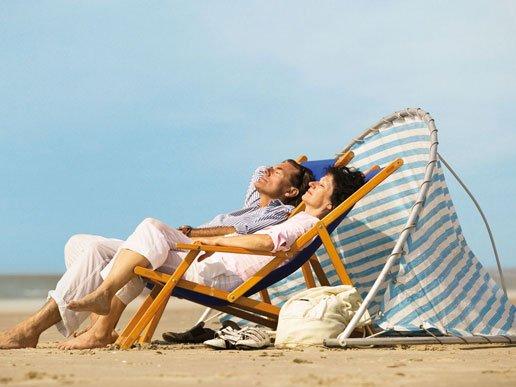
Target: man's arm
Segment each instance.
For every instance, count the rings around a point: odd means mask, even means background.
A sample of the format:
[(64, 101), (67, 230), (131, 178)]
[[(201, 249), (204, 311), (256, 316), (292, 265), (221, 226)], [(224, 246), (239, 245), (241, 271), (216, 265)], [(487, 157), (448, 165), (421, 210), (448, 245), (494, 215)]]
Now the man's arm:
[(237, 233), (245, 235), (254, 233), (265, 228), (281, 223), (288, 219), (290, 212), (295, 208), (289, 205), (282, 205), (280, 206), (272, 207), (262, 210), (260, 216), (246, 216), (244, 220), (235, 226)]
[(196, 228), (192, 228), (187, 235), (192, 238), (195, 237), (208, 237), (221, 236), (229, 234), (235, 233), (236, 231), (235, 227), (231, 226), (221, 226), (219, 227)]
[(267, 168), (266, 166), (259, 166), (254, 171), (248, 186), (244, 200), (244, 209), (258, 204), (260, 196), (255, 187), (254, 183), (259, 180), (260, 177), (266, 172)]

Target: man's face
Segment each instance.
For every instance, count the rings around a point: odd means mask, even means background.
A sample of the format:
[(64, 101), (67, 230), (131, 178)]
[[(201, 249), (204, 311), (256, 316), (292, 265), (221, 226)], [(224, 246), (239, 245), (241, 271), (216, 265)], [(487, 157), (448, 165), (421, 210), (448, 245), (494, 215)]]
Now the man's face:
[(272, 199), (283, 199), (286, 195), (292, 197), (297, 195), (297, 189), (293, 192), (293, 188), (291, 182), (298, 171), (295, 167), (288, 162), (285, 161), (274, 166), (268, 168), (262, 177), (254, 183), (258, 192), (266, 195)]

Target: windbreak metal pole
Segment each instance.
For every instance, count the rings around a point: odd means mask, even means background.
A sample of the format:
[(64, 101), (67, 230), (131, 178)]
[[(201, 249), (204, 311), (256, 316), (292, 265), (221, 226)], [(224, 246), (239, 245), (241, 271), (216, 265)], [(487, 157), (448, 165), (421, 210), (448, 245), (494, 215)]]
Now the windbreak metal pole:
[(361, 338), (348, 338), (343, 340), (335, 339), (326, 339), (323, 344), (328, 347), (346, 347), (383, 346), (406, 345), (444, 344), (512, 344), (516, 344), (516, 336), (482, 336), (477, 336), (451, 337), (450, 336), (438, 337), (387, 337)]
[[(342, 342), (350, 336), (365, 312), (367, 308), (376, 295), (380, 287), (383, 283), (396, 260), (403, 251), (403, 247), (410, 233), (415, 226), (419, 215), (422, 209), (432, 178), (435, 165), (437, 161), (437, 148), (438, 144), (437, 137), (437, 130), (433, 119), (429, 113), (424, 112), (419, 109), (416, 110), (408, 109), (407, 113), (416, 112), (417, 117), (425, 121), (429, 129), (431, 142), (429, 156), (429, 160), (426, 167), (424, 179), (421, 184), (419, 193), (404, 228), (400, 234), (391, 254), (387, 260), (385, 265), (359, 308), (343, 332), (338, 336), (338, 340)], [(398, 116), (402, 117), (403, 110)], [(397, 115), (396, 112), (393, 116)]]
[(438, 155), (441, 161), (447, 168), (452, 174), (468, 195), (473, 202), (480, 214), (483, 220), (489, 236), (495, 257), (500, 278), (501, 285), (505, 295), (507, 298), (507, 292), (504, 278), (500, 261), (498, 253), (492, 232), (489, 224), (486, 217), (479, 204), (470, 191), (459, 177), (458, 175), (445, 160), (440, 153)]

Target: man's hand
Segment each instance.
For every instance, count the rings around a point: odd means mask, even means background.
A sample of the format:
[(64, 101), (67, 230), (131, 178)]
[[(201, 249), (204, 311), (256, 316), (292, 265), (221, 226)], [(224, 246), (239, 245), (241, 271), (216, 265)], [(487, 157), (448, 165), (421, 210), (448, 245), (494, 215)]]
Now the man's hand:
[(190, 234), (193, 228), (191, 227), (193, 226), (185, 225), (181, 225), (183, 226), (179, 226), (178, 229), (180, 231), (185, 235), (188, 236), (190, 236)]

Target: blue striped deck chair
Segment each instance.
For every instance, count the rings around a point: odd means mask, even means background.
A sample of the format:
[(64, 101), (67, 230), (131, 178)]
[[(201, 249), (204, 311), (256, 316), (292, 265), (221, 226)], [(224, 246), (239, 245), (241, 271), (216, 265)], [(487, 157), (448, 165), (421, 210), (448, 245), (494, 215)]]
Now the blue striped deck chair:
[[(331, 239), (330, 235), (346, 216), (353, 206), (403, 165), (403, 159), (397, 158), (379, 171), (373, 171), (364, 185), (322, 219), (312, 228), (296, 240), (289, 251), (275, 253), (238, 248), (197, 244), (178, 244), (177, 248), (188, 251), (187, 255), (172, 275), (137, 266), (133, 272), (144, 279), (153, 282), (155, 285), (151, 293), (121, 333), (116, 343), (121, 349), (128, 349), (137, 341), (141, 344), (148, 343), (152, 336), (170, 296), (181, 298), (254, 322), (273, 328), (277, 325), (280, 308), (268, 302), (256, 300), (250, 297), (297, 271), (306, 263), (321, 246), (325, 247), (342, 284), (351, 284), (351, 280)], [(229, 292), (184, 280), (183, 275), (198, 256), (204, 252), (222, 252), (271, 256), (275, 257), (256, 273), (233, 291)], [(321, 177), (326, 167), (335, 164), (335, 159), (306, 163), (306, 167), (312, 167), (316, 176)]]

